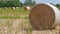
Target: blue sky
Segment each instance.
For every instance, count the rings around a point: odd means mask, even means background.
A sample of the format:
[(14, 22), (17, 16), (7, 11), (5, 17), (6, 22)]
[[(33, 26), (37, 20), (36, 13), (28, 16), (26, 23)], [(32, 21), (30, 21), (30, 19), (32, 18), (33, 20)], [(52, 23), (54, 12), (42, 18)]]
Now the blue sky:
[[(40, 3), (51, 3), (55, 4), (59, 3), (60, 5), (60, 0), (35, 0), (37, 4)], [(19, 0), (24, 3), (25, 0)]]

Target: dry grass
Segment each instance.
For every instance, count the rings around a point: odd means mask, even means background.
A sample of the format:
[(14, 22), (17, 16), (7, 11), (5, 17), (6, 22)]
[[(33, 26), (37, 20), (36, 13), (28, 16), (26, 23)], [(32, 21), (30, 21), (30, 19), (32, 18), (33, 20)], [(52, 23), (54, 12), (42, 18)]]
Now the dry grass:
[(58, 29), (52, 30), (44, 30), (40, 31), (32, 30), (31, 25), (29, 23), (28, 19), (24, 19), (23, 18), (19, 19), (0, 19), (0, 34), (59, 34), (59, 30)]

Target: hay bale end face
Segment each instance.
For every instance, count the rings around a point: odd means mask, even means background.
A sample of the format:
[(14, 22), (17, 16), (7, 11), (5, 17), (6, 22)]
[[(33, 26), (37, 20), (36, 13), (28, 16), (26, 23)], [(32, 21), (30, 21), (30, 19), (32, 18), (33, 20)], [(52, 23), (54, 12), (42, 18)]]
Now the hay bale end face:
[(56, 23), (59, 22), (60, 22), (60, 20), (58, 19), (60, 16), (59, 17), (60, 12), (59, 11), (55, 6), (45, 3), (40, 3), (42, 4), (39, 4), (33, 7), (30, 12), (29, 17), (30, 22), (33, 28), (37, 30), (44, 29), (50, 28), (48, 29), (52, 28), (55, 28)]

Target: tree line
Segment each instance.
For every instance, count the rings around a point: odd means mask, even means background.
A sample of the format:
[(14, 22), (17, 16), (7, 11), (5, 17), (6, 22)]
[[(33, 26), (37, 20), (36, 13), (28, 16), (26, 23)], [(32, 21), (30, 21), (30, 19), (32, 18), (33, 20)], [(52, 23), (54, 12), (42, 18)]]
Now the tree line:
[[(14, 0), (16, 1), (0, 1), (0, 7), (19, 7), (28, 6), (32, 6), (36, 4), (36, 1), (34, 0), (25, 0), (24, 3), (23, 3), (18, 0)], [(56, 4), (55, 6), (60, 7), (60, 4)], [(52, 4), (52, 3), (51, 2), (51, 4)], [(53, 5), (54, 5), (54, 4), (53, 3)]]
[(37, 2), (30, 0), (25, 0), (24, 3), (23, 3), (18, 0), (14, 0), (16, 1), (0, 1), (0, 7), (21, 7), (25, 5), (29, 5), (30, 6), (35, 4)]
[(15, 1), (0, 1), (0, 7), (14, 7), (18, 6), (19, 7), (21, 3), (20, 1), (19, 3), (19, 0)]

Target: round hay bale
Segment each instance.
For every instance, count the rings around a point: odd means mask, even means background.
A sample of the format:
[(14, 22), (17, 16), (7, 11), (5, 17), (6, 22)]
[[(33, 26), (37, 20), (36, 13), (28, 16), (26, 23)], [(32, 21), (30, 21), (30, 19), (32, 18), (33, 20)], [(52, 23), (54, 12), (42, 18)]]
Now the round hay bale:
[(29, 6), (24, 6), (24, 10), (31, 10), (31, 7)]
[(16, 9), (19, 9), (19, 7), (16, 7)]
[(40, 3), (42, 4), (38, 4), (33, 7), (30, 12), (29, 17), (30, 22), (33, 28), (37, 30), (43, 29), (47, 29), (48, 27), (48, 29), (53, 28), (55, 28), (56, 23), (59, 23), (60, 21), (59, 17), (60, 19), (60, 13), (58, 9), (54, 6), (50, 4), (46, 3)]
[(9, 8), (5, 7), (3, 8), (7, 9)]
[(17, 8), (13, 7), (11, 8), (14, 10)]
[(23, 9), (26, 10), (27, 10), (26, 6), (24, 6)]

